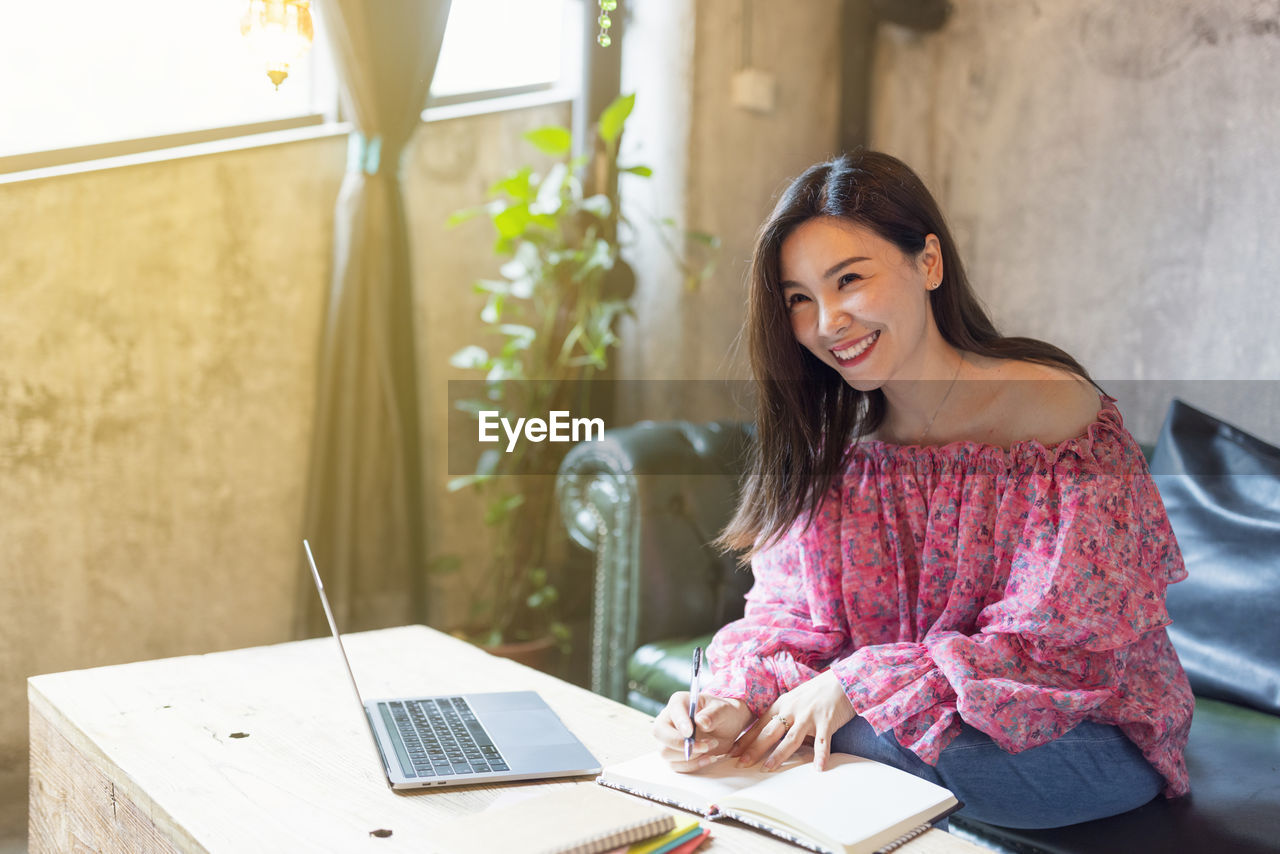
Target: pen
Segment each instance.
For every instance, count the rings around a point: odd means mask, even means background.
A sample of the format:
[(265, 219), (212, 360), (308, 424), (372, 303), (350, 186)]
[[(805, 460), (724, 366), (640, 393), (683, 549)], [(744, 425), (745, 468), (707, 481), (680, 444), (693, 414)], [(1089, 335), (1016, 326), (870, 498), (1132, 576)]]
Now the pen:
[(695, 647), (693, 654), (692, 671), (690, 691), (689, 717), (693, 735), (685, 739), (684, 751), (686, 762), (691, 758), (691, 753), (696, 737), (696, 724), (693, 719), (697, 708), (697, 700), (699, 692), (699, 680), (702, 655), (701, 647)]

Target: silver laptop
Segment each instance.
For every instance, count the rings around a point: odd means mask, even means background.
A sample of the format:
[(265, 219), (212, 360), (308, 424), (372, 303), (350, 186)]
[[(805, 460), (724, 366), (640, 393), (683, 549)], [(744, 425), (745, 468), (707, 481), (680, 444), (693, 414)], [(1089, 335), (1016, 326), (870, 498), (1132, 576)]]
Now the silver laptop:
[(534, 691), (476, 693), (363, 701), (343, 645), (308, 541), (303, 543), (324, 610), (357, 697), (363, 709), (391, 789), (398, 790), (596, 774), (602, 770), (599, 762)]

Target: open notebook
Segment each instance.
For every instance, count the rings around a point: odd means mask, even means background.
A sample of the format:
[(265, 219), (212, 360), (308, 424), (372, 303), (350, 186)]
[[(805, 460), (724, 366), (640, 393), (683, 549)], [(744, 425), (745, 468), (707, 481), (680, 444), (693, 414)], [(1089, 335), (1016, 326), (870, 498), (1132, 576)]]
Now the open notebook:
[(896, 847), (928, 829), (929, 823), (953, 813), (962, 806), (950, 791), (907, 773), (878, 762), (846, 754), (832, 754), (825, 772), (814, 769), (812, 749), (804, 748), (774, 772), (765, 772), (756, 767), (737, 769), (735, 759), (725, 759), (691, 775), (676, 772), (655, 752), (605, 769), (596, 780), (604, 785), (704, 815), (708, 819), (730, 818), (812, 850), (834, 854), (862, 854)]

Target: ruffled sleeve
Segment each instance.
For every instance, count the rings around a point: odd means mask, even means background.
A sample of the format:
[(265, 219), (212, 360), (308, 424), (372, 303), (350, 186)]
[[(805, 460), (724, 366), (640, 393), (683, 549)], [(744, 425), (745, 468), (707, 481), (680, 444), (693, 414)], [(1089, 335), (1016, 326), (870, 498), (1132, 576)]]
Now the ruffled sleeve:
[(935, 623), (919, 641), (864, 646), (833, 665), (856, 711), (880, 733), (892, 727), (901, 743), (932, 764), (958, 730), (960, 719), (990, 736), (1005, 750), (1016, 752), (1051, 741), (1089, 717), (1123, 718), (1125, 651), (1170, 622), (1165, 606), (1165, 585), (1186, 576), (1176, 543), (1137, 444), (1123, 429), (1102, 419), (1085, 436), (1051, 450), (1030, 442), (1009, 451), (1009, 475), (995, 519), (993, 589), (984, 602), (976, 603), (973, 630), (958, 631)]
[(744, 617), (720, 629), (707, 651), (713, 674), (703, 690), (713, 695), (744, 700), (756, 717), (762, 714), (781, 694), (801, 685), (848, 648), (848, 633), (840, 604), (840, 545), (837, 539), (838, 521), (829, 500), (809, 526), (802, 519), (775, 545), (757, 555), (751, 564), (755, 582), (747, 595)]

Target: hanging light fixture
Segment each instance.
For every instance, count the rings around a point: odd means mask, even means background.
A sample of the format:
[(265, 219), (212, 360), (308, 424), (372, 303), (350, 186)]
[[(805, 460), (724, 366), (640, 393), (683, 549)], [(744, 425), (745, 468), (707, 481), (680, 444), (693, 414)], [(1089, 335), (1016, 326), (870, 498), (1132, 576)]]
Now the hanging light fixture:
[(241, 22), (241, 33), (248, 41), (251, 49), (265, 64), (267, 74), (278, 90), (280, 84), (288, 75), (290, 62), (294, 62), (307, 53), (313, 41), (313, 28), (309, 0), (250, 0)]

